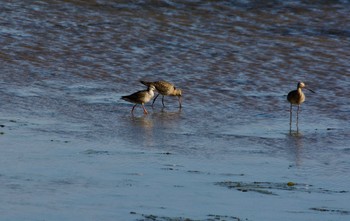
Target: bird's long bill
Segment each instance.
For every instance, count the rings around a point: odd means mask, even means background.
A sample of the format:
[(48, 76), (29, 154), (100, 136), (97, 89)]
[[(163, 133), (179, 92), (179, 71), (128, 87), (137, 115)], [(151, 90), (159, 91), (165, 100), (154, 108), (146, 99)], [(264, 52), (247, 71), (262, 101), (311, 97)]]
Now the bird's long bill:
[(179, 107), (182, 108), (182, 97), (180, 96), (178, 96), (179, 103)]
[(317, 93), (311, 89), (307, 88), (306, 89), (313, 93)]

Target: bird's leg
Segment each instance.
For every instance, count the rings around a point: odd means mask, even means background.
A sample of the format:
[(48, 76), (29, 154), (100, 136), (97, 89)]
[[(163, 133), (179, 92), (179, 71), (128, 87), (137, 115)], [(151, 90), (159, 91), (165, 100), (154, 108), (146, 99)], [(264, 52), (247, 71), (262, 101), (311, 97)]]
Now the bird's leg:
[(290, 106), (290, 131), (292, 127), (292, 103)]
[(182, 107), (181, 100), (181, 96), (178, 97), (179, 105), (180, 110)]
[(155, 102), (159, 95), (159, 92), (156, 97), (153, 99), (152, 106), (153, 107), (154, 102)]
[(142, 106), (142, 107), (144, 111), (144, 114), (148, 114), (147, 110), (145, 108), (143, 103)]
[(163, 107), (165, 107), (164, 102), (164, 95), (162, 95), (162, 101)]
[(134, 108), (138, 105), (136, 104), (135, 104), (132, 109), (131, 112), (133, 115)]
[(297, 134), (299, 134), (299, 127), (297, 123)]
[(297, 119), (296, 124), (298, 130), (298, 121), (299, 117), (300, 105), (298, 105), (297, 114)]

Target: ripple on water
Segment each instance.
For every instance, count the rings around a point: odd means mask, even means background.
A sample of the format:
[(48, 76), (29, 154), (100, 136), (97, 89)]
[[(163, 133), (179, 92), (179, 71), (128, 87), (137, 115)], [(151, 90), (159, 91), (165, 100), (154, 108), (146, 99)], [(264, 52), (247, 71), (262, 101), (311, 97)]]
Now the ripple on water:
[[(139, 199), (149, 199), (154, 184), (158, 191), (173, 192), (168, 186), (174, 186), (162, 173), (174, 172), (175, 178), (185, 172), (188, 176), (177, 179), (176, 190), (180, 189), (189, 196), (200, 191), (189, 188), (195, 182), (205, 185), (206, 197), (223, 193), (209, 188), (206, 181), (196, 179), (211, 177), (212, 173), (190, 167), (197, 164), (220, 166), (232, 174), (243, 174), (247, 177), (258, 178), (257, 169), (264, 169), (268, 176), (285, 177), (298, 177), (311, 185), (312, 196), (321, 195), (320, 204), (307, 205), (309, 218), (317, 212), (343, 216), (342, 211), (349, 211), (346, 207), (330, 206), (329, 202), (340, 204), (342, 199), (331, 198), (333, 193), (327, 199), (321, 189), (333, 191), (347, 191), (348, 154), (350, 109), (347, 92), (350, 87), (349, 74), (350, 7), (347, 1), (213, 1), (204, 3), (200, 1), (82, 1), (70, 0), (58, 3), (44, 1), (3, 1), (1, 7), (2, 16), (0, 61), (2, 69), (0, 77), (0, 106), (2, 131), (1, 142), (11, 142), (2, 149), (3, 162), (23, 163), (23, 167), (9, 163), (1, 173), (0, 180), (8, 178), (7, 171), (23, 172), (40, 181), (44, 179), (32, 170), (35, 163), (51, 164), (50, 158), (57, 161), (59, 166), (46, 169), (47, 183), (56, 185), (55, 192), (64, 189), (64, 196), (71, 194), (83, 204), (91, 195), (98, 203), (90, 210), (90, 205), (82, 205), (81, 209), (91, 218), (90, 212), (102, 211), (104, 219), (113, 210), (114, 199), (126, 195), (134, 198), (117, 209), (117, 213), (126, 214), (124, 208), (140, 208)], [(144, 89), (139, 79), (168, 80), (183, 90), (183, 108), (178, 110), (176, 98), (165, 97), (167, 107), (163, 108), (158, 100), (153, 108), (146, 104), (149, 115), (144, 115), (138, 106), (133, 117), (130, 112), (133, 105), (120, 100), (120, 96)], [(298, 132), (295, 126), (289, 132), (289, 104), (286, 100), (286, 94), (295, 88), (298, 80), (305, 81), (317, 94), (306, 93), (306, 101), (302, 104)], [(87, 180), (99, 184), (102, 178), (112, 186), (115, 181), (115, 186), (97, 193), (99, 185), (91, 189), (87, 182), (73, 179), (68, 175), (54, 179), (51, 174), (61, 169), (82, 174), (91, 166), (106, 166), (94, 175), (89, 169)], [(112, 180), (121, 159), (133, 168), (120, 174), (144, 174), (140, 180), (134, 175), (135, 182)], [(263, 189), (279, 195), (279, 199), (286, 200), (280, 187), (282, 183), (260, 183)], [(227, 213), (232, 213), (232, 201), (225, 203), (221, 201), (238, 199), (234, 197), (211, 197), (212, 205), (230, 206)], [(23, 193), (27, 183), (22, 180), (12, 180), (6, 190)], [(81, 153), (72, 161), (62, 158), (56, 151)], [(159, 200), (155, 203), (148, 200), (147, 206), (141, 205), (146, 214), (154, 214), (149, 208), (159, 208)], [(238, 220), (233, 216), (207, 216), (202, 220)], [(250, 202), (247, 197), (235, 205), (240, 216), (248, 207), (241, 210), (244, 201)], [(178, 215), (152, 217), (156, 220), (177, 220)], [(43, 146), (43, 150), (31, 160), (33, 149)], [(131, 191), (113, 195), (120, 186)], [(243, 185), (257, 189), (257, 184), (241, 181)], [(13, 200), (13, 194), (4, 195), (5, 202)], [(48, 206), (58, 209), (62, 199)], [(263, 208), (256, 202), (257, 210), (248, 210), (249, 215)], [(63, 186), (80, 188), (82, 184), (85, 190), (78, 191)], [(31, 202), (32, 196), (23, 195), (22, 199)], [(44, 187), (35, 183), (32, 192)], [(191, 208), (190, 216), (202, 208)], [(153, 218), (149, 215), (140, 215), (141, 219)], [(282, 211), (272, 211), (280, 218)], [(301, 183), (295, 192), (306, 187)], [(170, 204), (168, 208), (174, 208), (180, 204)], [(134, 163), (141, 159), (142, 167)], [(6, 211), (14, 205), (5, 205)], [(19, 146), (25, 140), (25, 148)], [(172, 165), (182, 165), (183, 169)], [(337, 185), (343, 188), (329, 187)]]

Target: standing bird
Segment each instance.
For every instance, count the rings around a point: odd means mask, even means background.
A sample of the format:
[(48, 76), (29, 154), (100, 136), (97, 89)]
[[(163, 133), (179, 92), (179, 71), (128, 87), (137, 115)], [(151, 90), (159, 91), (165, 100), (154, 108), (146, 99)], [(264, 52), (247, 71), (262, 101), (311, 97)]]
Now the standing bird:
[(147, 90), (139, 91), (127, 96), (122, 96), (121, 99), (135, 104), (132, 109), (131, 112), (133, 115), (134, 108), (138, 105), (136, 104), (141, 104), (142, 107), (144, 111), (144, 114), (148, 114), (147, 110), (145, 109), (144, 104), (148, 102), (153, 98), (154, 94), (155, 87), (152, 85), (150, 85)]
[(139, 81), (143, 84), (147, 86), (153, 85), (156, 89), (158, 92), (157, 96), (154, 99), (152, 103), (152, 106), (160, 94), (162, 95), (162, 101), (163, 107), (165, 107), (164, 102), (164, 96), (178, 96), (179, 105), (180, 109), (182, 106), (181, 101), (182, 91), (179, 89), (178, 89), (172, 84), (168, 82), (164, 81), (157, 81), (153, 82)]
[(314, 93), (316, 93), (312, 90), (305, 87), (307, 86), (302, 82), (298, 82), (297, 86), (297, 90), (290, 91), (287, 96), (287, 99), (290, 103), (290, 128), (291, 130), (292, 118), (292, 105), (298, 105), (297, 114), (297, 119), (296, 124), (298, 129), (298, 116), (300, 108), (300, 106), (305, 100), (305, 96), (303, 92), (302, 93), (302, 88), (304, 88)]

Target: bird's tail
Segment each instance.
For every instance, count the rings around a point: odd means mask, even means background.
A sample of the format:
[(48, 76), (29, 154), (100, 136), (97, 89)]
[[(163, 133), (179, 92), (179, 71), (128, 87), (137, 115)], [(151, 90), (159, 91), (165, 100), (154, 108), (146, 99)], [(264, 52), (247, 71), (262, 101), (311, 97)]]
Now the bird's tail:
[(132, 102), (129, 97), (130, 96), (122, 96), (120, 99), (130, 102)]
[(140, 80), (140, 82), (148, 87), (151, 85), (151, 82), (147, 82), (147, 81)]

